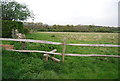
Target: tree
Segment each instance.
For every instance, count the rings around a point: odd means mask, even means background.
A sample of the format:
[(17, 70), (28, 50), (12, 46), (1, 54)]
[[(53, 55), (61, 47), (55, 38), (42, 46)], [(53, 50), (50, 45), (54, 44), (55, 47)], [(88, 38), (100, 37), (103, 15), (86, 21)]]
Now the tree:
[(3, 0), (5, 1), (0, 1), (2, 9), (2, 19), (5, 20), (9, 20), (16, 21), (25, 20), (29, 18), (35, 19), (34, 18), (34, 14), (31, 12), (30, 11), (25, 4), (21, 4), (13, 0)]

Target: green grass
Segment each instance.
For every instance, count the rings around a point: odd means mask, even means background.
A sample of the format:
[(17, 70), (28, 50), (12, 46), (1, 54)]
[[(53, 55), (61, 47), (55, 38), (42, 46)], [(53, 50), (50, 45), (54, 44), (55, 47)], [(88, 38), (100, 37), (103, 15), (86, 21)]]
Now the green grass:
[(67, 39), (67, 42), (70, 43), (81, 43), (85, 44), (83, 43), (94, 44), (118, 44), (118, 33), (83, 33), (75, 32), (77, 33), (73, 32), (37, 32), (39, 33), (34, 33), (26, 35), (29, 36), (27, 37), (31, 39), (44, 40), (53, 41), (58, 42), (62, 42), (64, 37), (68, 38)]
[[(50, 61), (46, 62), (43, 59), (45, 58), (39, 53), (22, 53), (14, 52), (3, 50), (3, 78), (6, 79), (10, 78), (21, 79), (115, 79), (119, 78), (118, 73), (118, 58), (102, 57), (77, 57), (65, 56), (65, 62), (64, 64), (55, 62), (50, 59), (48, 60)], [(51, 32), (37, 32), (39, 33), (35, 33), (27, 34), (27, 38), (30, 39), (41, 40), (57, 42), (63, 42), (63, 38), (66, 37), (67, 39), (67, 43), (72, 43), (91, 44), (118, 44), (118, 33), (75, 33), (69, 32), (65, 33), (57, 32), (59, 33)], [(86, 54), (101, 54), (114, 55), (118, 55), (118, 48), (114, 47), (85, 47), (71, 46), (67, 46), (66, 54), (67, 53)], [(57, 49), (57, 52), (62, 52), (62, 46), (56, 45), (43, 44), (35, 43), (27, 43), (27, 48), (25, 49), (33, 50), (37, 50), (50, 51), (54, 49)], [(21, 49), (21, 45), (19, 42), (3, 41), (3, 44), (8, 44), (15, 45), (15, 49)], [(62, 59), (62, 57), (58, 55), (57, 55), (54, 57), (61, 59)]]

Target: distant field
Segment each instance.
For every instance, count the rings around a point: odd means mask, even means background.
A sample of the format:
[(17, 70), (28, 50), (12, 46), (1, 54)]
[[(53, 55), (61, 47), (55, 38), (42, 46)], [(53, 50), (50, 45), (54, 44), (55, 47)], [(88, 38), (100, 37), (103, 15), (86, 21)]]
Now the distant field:
[[(46, 40), (53, 41), (58, 41), (62, 42), (64, 37), (68, 38), (67, 39), (67, 42), (70, 43), (82, 43), (97, 44), (118, 44), (118, 38), (119, 40), (118, 33), (86, 33), (72, 32), (39, 32), (37, 33), (29, 34), (28, 37), (29, 39), (32, 35), (33, 38), (31, 39), (35, 38), (36, 39)], [(36, 36), (33, 36), (34, 35)]]
[[(64, 64), (60, 63), (56, 63), (49, 59), (49, 61), (44, 63), (42, 54), (38, 53), (24, 53), (12, 52), (3, 50), (3, 78), (7, 79), (10, 78), (30, 79), (115, 79), (119, 78), (118, 73), (118, 58), (102, 57), (76, 57), (66, 56), (65, 58), (65, 62)], [(57, 42), (63, 42), (63, 38), (66, 37), (67, 39), (67, 43), (71, 43), (88, 44), (113, 44), (117, 45), (118, 43), (118, 33), (85, 33), (67, 32), (37, 32), (33, 33), (27, 34), (27, 38), (29, 39), (42, 40)], [(66, 54), (67, 53), (86, 54), (97, 54), (116, 55), (120, 55), (118, 52), (118, 48), (116, 47), (85, 47), (71, 46), (67, 46)], [(45, 44), (31, 43), (27, 43), (27, 48), (25, 49), (34, 50), (39, 50), (50, 51), (54, 49), (57, 49), (57, 52), (62, 52), (62, 46)], [(3, 41), (3, 44), (14, 44), (16, 49), (21, 49), (21, 44), (18, 42)], [(57, 58), (61, 59), (61, 56), (54, 56)]]

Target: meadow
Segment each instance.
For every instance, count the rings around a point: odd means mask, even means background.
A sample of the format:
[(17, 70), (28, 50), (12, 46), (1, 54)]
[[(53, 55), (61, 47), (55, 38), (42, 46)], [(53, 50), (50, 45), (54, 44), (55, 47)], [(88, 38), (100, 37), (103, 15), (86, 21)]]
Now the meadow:
[[(59, 62), (60, 63), (55, 62), (50, 59), (48, 60), (50, 61), (46, 62), (42, 59), (44, 59), (43, 54), (39, 53), (22, 53), (7, 51), (3, 49), (2, 54), (2, 59), (3, 63), (2, 68), (3, 66), (3, 79), (7, 79), (11, 78), (16, 79), (117, 79), (119, 78), (118, 73), (119, 73), (118, 66), (119, 61), (118, 58), (104, 57), (79, 57), (65, 56), (65, 63)], [(66, 41), (67, 43), (89, 44), (112, 44), (116, 45), (119, 44), (120, 46), (120, 43), (118, 43), (118, 33), (90, 33), (70, 32), (33, 32), (35, 33), (30, 33), (26, 35), (27, 40), (28, 39), (41, 40), (57, 42), (63, 42), (63, 38), (64, 38), (68, 39)], [(117, 47), (89, 47), (71, 46), (67, 46), (66, 53), (85, 54), (97, 54), (116, 55), (120, 55)], [(57, 53), (58, 52), (62, 53), (62, 46), (56, 45), (43, 44), (35, 43), (26, 43), (26, 49), (31, 50), (52, 51), (50, 50), (57, 49)], [(21, 49), (21, 44), (20, 42), (6, 41), (1, 42), (4, 44), (8, 44), (15, 45), (15, 49)], [(60, 59), (61, 61), (62, 57), (58, 55), (57, 55), (55, 57)]]

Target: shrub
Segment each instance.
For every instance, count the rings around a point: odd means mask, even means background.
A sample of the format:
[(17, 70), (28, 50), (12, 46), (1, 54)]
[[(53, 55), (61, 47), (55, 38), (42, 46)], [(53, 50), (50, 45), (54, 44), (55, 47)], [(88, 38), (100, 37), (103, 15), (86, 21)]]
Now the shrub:
[(12, 21), (8, 20), (2, 20), (2, 37), (7, 38), (11, 38), (12, 36), (12, 31), (11, 33), (12, 29), (19, 29), (17, 30), (21, 33), (24, 33), (23, 27), (23, 23), (21, 22)]
[(24, 34), (30, 33), (30, 30), (28, 28), (24, 28)]

